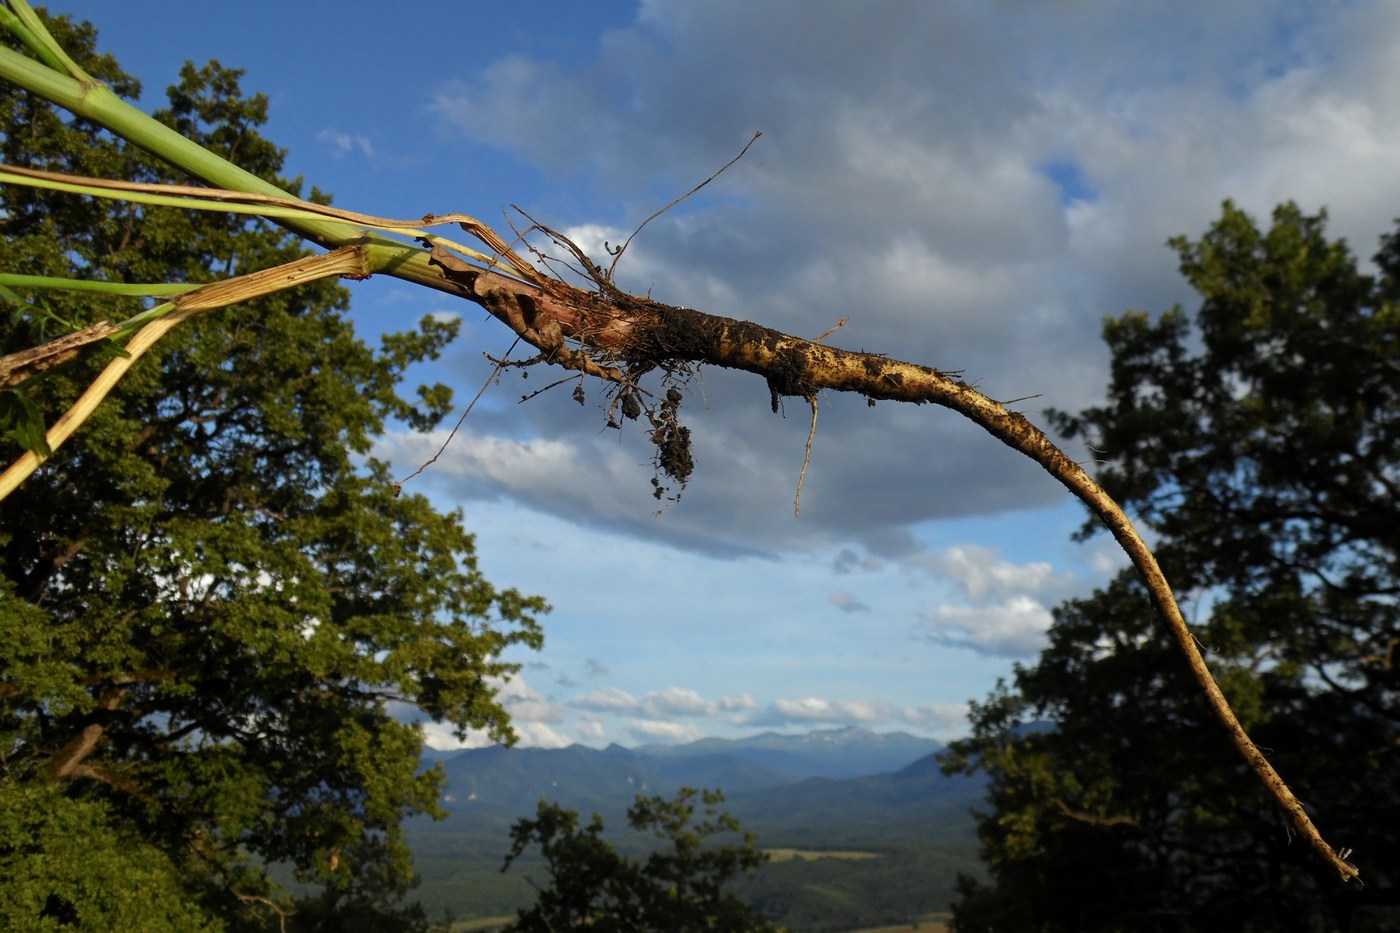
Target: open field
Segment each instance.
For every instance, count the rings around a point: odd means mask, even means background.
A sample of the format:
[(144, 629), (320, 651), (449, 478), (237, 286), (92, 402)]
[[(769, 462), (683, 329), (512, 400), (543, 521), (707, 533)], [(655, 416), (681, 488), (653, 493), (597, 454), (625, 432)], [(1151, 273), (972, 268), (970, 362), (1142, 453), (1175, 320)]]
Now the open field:
[(452, 933), (485, 933), (485, 931), (493, 931), (516, 919), (515, 914), (505, 916), (481, 918), (466, 921), (454, 922), (451, 926)]
[[(914, 930), (920, 933), (947, 933), (948, 929), (946, 921), (951, 917), (946, 911), (921, 917), (917, 926), (908, 923), (874, 928), (866, 928), (852, 933), (909, 933)], [(451, 927), (452, 933), (490, 933), (516, 918), (512, 915), (499, 917), (483, 918), (453, 923)], [(868, 853), (854, 853), (860, 857), (875, 857)]]
[(945, 912), (930, 914), (920, 918), (918, 925), (904, 924), (885, 926), (874, 928), (866, 928), (852, 933), (909, 933), (916, 930), (920, 933), (947, 933), (948, 929), (947, 922), (951, 915)]
[(768, 854), (773, 862), (779, 863), (796, 859), (811, 861), (826, 858), (853, 860), (860, 860), (881, 858), (880, 854), (871, 852), (848, 850), (826, 850), (783, 848), (767, 848), (762, 851)]

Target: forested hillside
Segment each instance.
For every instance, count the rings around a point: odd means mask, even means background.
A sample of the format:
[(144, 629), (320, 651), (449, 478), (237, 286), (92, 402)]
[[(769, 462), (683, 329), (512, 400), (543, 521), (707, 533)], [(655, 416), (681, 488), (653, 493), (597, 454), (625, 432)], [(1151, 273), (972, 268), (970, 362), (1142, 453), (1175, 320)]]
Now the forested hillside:
[(538, 858), (525, 858), (501, 874), (512, 822), (532, 814), (541, 797), (588, 815), (599, 812), (623, 852), (646, 852), (648, 841), (626, 830), (623, 815), (638, 794), (672, 795), (682, 787), (718, 787), (725, 791), (724, 809), (756, 836), (757, 846), (780, 855), (735, 889), (770, 919), (795, 931), (836, 931), (903, 922), (950, 907), (958, 874), (979, 874), (972, 809), (983, 797), (983, 780), (944, 776), (932, 754), (897, 771), (843, 779), (816, 777), (793, 779), (758, 773), (742, 754), (712, 754), (709, 749), (745, 749), (746, 743), (700, 743), (687, 754), (673, 748), (659, 755), (652, 749), (485, 749), (448, 755), (445, 805), (452, 815), (441, 823), (419, 818), (408, 825), (408, 839), (424, 882), (418, 893), (433, 911), (447, 909), (461, 918), (503, 916), (531, 903), (543, 875)]

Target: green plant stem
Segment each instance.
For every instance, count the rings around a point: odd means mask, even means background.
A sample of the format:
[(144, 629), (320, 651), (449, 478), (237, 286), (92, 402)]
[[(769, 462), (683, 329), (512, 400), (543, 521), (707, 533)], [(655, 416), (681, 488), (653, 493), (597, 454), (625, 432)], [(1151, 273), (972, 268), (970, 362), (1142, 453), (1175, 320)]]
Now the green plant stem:
[(441, 218), (429, 217), (416, 221), (393, 220), (345, 211), (288, 196), (282, 197), (230, 189), (136, 183), (131, 184), (0, 165), (0, 184), (12, 184), (141, 204), (253, 216), (279, 221), (308, 220), (330, 220), (353, 225), (362, 232), (379, 231), (450, 249), (474, 260), (486, 268), (498, 268), (522, 278), (529, 276), (500, 256), (488, 256), (469, 246), (427, 231), (428, 227), (455, 223), (469, 230), (485, 227), (465, 214), (451, 214)]
[[(0, 273), (0, 295), (18, 299), (11, 289), (35, 289), (106, 294), (122, 297), (169, 297), (183, 295), (205, 286), (198, 283), (121, 283), (8, 273)], [(173, 302), (167, 301), (142, 311), (120, 323), (119, 328), (109, 336), (113, 339), (128, 337), (144, 325), (169, 313), (176, 306)]]
[[(0, 78), (50, 101), (152, 153), (203, 182), (221, 188), (285, 198), (295, 196), (207, 150), (129, 104), (103, 84), (73, 78), (9, 48), (0, 48)], [(456, 292), (428, 262), (427, 251), (343, 222), (302, 217), (279, 217), (274, 220), (285, 228), (330, 250), (364, 237), (367, 248), (367, 263), (371, 272), (388, 274), (443, 291)]]
[[(302, 219), (313, 221), (323, 219), (296, 207), (262, 203), (242, 203), (145, 192), (140, 192), (86, 185), (76, 182), (32, 178), (14, 174), (0, 166), (0, 183), (21, 185), (82, 195), (87, 197), (115, 199), (130, 203), (264, 217), (278, 222)], [(297, 200), (288, 195), (282, 195), (288, 199)]]
[(22, 289), (27, 288), (49, 290), (83, 292), (94, 292), (126, 297), (161, 297), (182, 294), (203, 287), (194, 283), (121, 283), (8, 273), (0, 273), (0, 286)]
[[(38, 56), (49, 67), (57, 72), (66, 72), (70, 75), (82, 79), (90, 79), (53, 40), (31, 9), (22, 3), (17, 3), (14, 10), (0, 6), (0, 26), (10, 31)], [(31, 24), (36, 24), (37, 28), (31, 28)]]

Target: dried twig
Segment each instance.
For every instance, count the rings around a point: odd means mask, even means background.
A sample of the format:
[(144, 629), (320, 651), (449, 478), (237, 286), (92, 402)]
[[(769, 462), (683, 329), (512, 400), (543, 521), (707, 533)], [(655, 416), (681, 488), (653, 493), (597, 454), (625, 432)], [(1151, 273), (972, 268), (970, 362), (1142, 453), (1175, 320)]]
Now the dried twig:
[(849, 317), (843, 317), (833, 326), (814, 339), (813, 343), (820, 344), (827, 337), (841, 328), (849, 321)]
[(611, 281), (616, 265), (634, 237), (652, 220), (664, 213), (691, 196), (707, 185), (735, 163), (744, 157), (748, 150), (762, 135), (762, 131), (757, 131), (738, 154), (713, 174), (685, 194), (677, 198), (645, 219), (621, 245), (611, 252), (613, 259), (607, 271), (607, 279)]
[(392, 485), (393, 495), (398, 496), (401, 492), (402, 486), (412, 479), (425, 472), (428, 467), (435, 464), (451, 443), (463, 423), (492, 382), (503, 369), (510, 354), (519, 343), (518, 336), (502, 359), (496, 362), (495, 367), (473, 399), (466, 408), (436, 453), (422, 464), (404, 479)]
[(803, 464), (799, 476), (795, 498), (794, 517), (800, 516), (800, 502), (803, 485), (805, 481), (805, 474), (810, 463), (811, 451), (817, 425), (818, 407), (816, 395), (808, 395), (806, 400), (811, 408), (812, 417), (808, 436), (806, 442)]

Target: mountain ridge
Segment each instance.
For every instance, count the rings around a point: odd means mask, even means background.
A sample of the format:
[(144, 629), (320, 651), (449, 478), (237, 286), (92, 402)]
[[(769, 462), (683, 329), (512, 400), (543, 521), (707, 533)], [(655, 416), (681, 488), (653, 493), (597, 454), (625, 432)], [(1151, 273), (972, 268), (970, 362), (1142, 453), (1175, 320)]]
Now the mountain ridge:
[(632, 751), (654, 757), (684, 757), (702, 754), (724, 754), (807, 777), (846, 778), (895, 770), (921, 757), (941, 750), (944, 746), (935, 740), (917, 737), (905, 732), (873, 733), (858, 726), (787, 734), (770, 731), (738, 739), (704, 738), (679, 745), (642, 745)]
[(833, 821), (898, 825), (901, 809), (926, 810), (929, 803), (964, 797), (968, 791), (966, 783), (940, 775), (934, 758), (944, 745), (899, 732), (879, 734), (853, 728), (788, 735), (771, 732), (740, 739), (704, 739), (678, 746), (642, 746), (632, 749), (614, 744), (600, 750), (578, 744), (556, 749), (495, 747), (462, 750), (436, 759), (447, 777), (441, 803), (449, 811), (481, 826), (498, 828), (533, 813), (542, 799), (570, 809), (617, 818), (641, 795), (671, 796), (683, 787), (721, 789), (739, 819), (756, 819), (770, 827), (793, 822), (784, 814), (809, 813), (818, 825)]
[[(740, 776), (740, 783), (747, 787), (762, 779), (782, 784), (810, 777), (846, 778), (897, 770), (919, 758), (943, 750), (943, 743), (904, 732), (875, 733), (856, 726), (791, 734), (769, 731), (737, 739), (707, 737), (675, 745), (651, 743), (629, 748), (613, 743), (600, 750), (576, 743), (559, 749), (515, 748), (509, 751), (531, 753), (559, 753), (564, 760), (578, 755), (577, 749), (645, 765), (666, 775), (689, 770), (684, 761), (708, 760), (712, 770), (720, 768), (725, 759), (740, 762), (767, 775), (752, 773)], [(489, 763), (503, 746), (489, 746), (477, 749), (443, 750), (427, 747), (422, 758), (426, 764), (444, 763), (451, 771), (460, 769), (462, 759)]]
[[(579, 745), (558, 749), (492, 747), (425, 756), (425, 764), (441, 763), (446, 779), (442, 804), (450, 816), (440, 822), (417, 816), (405, 825), (427, 905), (482, 917), (506, 914), (533, 901), (532, 873), (538, 873), (538, 855), (529, 854), (507, 873), (501, 872), (513, 822), (533, 817), (541, 799), (604, 819), (610, 838), (633, 855), (643, 852), (649, 841), (626, 831), (625, 813), (639, 794), (671, 797), (681, 786), (722, 790), (725, 810), (758, 836), (760, 847), (802, 849), (810, 857), (777, 861), (741, 884), (746, 897), (769, 906), (774, 919), (795, 930), (855, 929), (940, 909), (951, 900), (958, 874), (978, 872), (975, 825), (970, 810), (984, 795), (985, 777), (944, 776), (936, 763), (941, 743), (897, 733), (881, 736), (856, 729), (820, 731), (796, 736), (768, 733), (743, 739), (702, 740), (679, 746), (597, 749)], [(816, 857), (822, 852), (860, 851), (872, 856), (858, 861)], [(868, 769), (896, 758), (899, 764), (871, 774)], [(855, 770), (854, 777), (831, 776)]]

